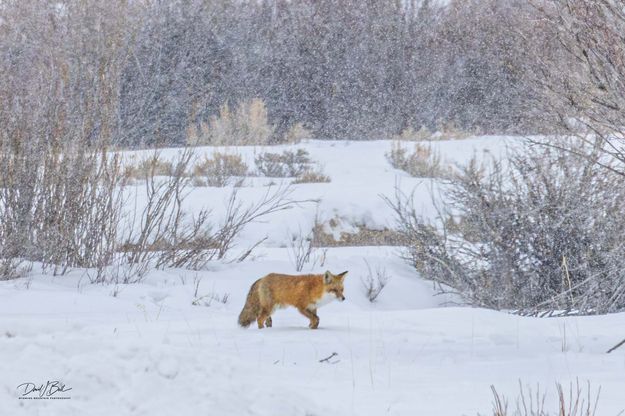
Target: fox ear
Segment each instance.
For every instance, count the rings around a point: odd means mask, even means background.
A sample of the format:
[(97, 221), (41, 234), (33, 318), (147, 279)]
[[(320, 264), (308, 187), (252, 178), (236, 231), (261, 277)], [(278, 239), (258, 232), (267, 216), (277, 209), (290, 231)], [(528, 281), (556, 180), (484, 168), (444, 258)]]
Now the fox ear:
[(349, 271), (345, 271), (337, 275), (341, 280), (343, 280), (347, 274), (348, 272)]
[(324, 275), (324, 282), (325, 284), (329, 284), (332, 282), (333, 278), (333, 276), (331, 272), (330, 271), (326, 271)]

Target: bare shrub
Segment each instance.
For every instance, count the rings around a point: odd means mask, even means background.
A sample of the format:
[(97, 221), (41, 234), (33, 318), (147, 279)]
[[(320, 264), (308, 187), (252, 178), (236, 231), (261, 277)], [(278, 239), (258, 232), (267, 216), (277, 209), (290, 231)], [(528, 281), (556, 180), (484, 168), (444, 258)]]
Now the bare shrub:
[(126, 263), (136, 266), (134, 270), (123, 278), (127, 284), (129, 278), (140, 280), (151, 266), (159, 268), (172, 267), (187, 268), (195, 270), (201, 269), (210, 261), (216, 258), (221, 259), (226, 255), (233, 240), (248, 222), (239, 214), (233, 212), (241, 207), (236, 198), (236, 191), (232, 194), (227, 212), (227, 219), (220, 228), (210, 222), (210, 211), (203, 209), (195, 216), (191, 217), (184, 211), (183, 205), (188, 193), (189, 180), (185, 174), (193, 155), (188, 149), (180, 155), (175, 165), (174, 174), (163, 181), (150, 177), (146, 183), (147, 202), (138, 220), (138, 224), (131, 223), (128, 227), (130, 231), (123, 246)]
[[(235, 245), (235, 240), (247, 225), (273, 213), (292, 208), (296, 205), (310, 201), (290, 199), (291, 190), (288, 186), (268, 187), (266, 193), (254, 203), (245, 204), (237, 198), (238, 190), (233, 190), (227, 202), (225, 216), (221, 224), (216, 226), (208, 221), (210, 211), (203, 210), (190, 221), (183, 221), (185, 214), (182, 205), (186, 196), (185, 187), (186, 182), (182, 182), (184, 168), (179, 165), (178, 174), (170, 178), (168, 182), (157, 185), (149, 184), (148, 189), (148, 202), (139, 220), (140, 224), (137, 231), (131, 231), (122, 247), (128, 263), (137, 265), (137, 272), (126, 275), (130, 278), (140, 279), (145, 275), (138, 270), (148, 270), (150, 264), (160, 267), (183, 267), (200, 270), (208, 261), (215, 259), (222, 260)], [(265, 239), (261, 239), (239, 255), (235, 260), (242, 261)]]
[[(197, 270), (202, 268), (216, 256), (216, 251), (219, 244), (215, 239), (216, 227), (210, 221), (210, 210), (203, 209), (195, 216), (189, 216), (182, 207), (188, 194), (189, 179), (186, 174), (192, 155), (190, 149), (185, 149), (174, 162), (172, 174), (162, 179), (152, 175), (147, 177), (145, 184), (146, 203), (139, 216), (132, 214), (125, 225), (127, 232), (119, 250), (123, 254), (121, 267), (108, 279), (116, 283), (130, 283), (140, 281), (152, 267), (160, 268), (173, 267)], [(140, 208), (135, 205), (133, 212)]]
[[(174, 174), (166, 178), (149, 178), (146, 182), (146, 204), (138, 218), (132, 217), (126, 227), (128, 231), (121, 249), (124, 256), (124, 263), (131, 267), (121, 268), (121, 273), (112, 279), (124, 283), (140, 281), (151, 267), (163, 268), (168, 267), (177, 267), (197, 270), (203, 268), (210, 260), (222, 260), (235, 245), (235, 240), (247, 225), (267, 215), (291, 208), (295, 205), (304, 201), (296, 201), (289, 198), (291, 190), (287, 185), (276, 188), (269, 187), (264, 195), (257, 201), (248, 205), (238, 199), (238, 190), (233, 190), (227, 202), (225, 217), (219, 225), (210, 221), (210, 210), (202, 210), (195, 216), (190, 218), (183, 208), (185, 199), (188, 194), (189, 179), (185, 174), (192, 156), (188, 148), (179, 157), (174, 166)], [(239, 255), (236, 260), (243, 261), (262, 240)]]
[[(20, 258), (13, 258), (8, 256), (1, 251), (0, 252), (0, 280), (10, 280), (19, 278), (24, 277), (32, 270), (32, 262), (26, 261)], [(27, 287), (28, 289), (29, 284), (28, 282)]]
[[(625, 262), (622, 253), (625, 228), (625, 178), (615, 174), (608, 174), (592, 161), (578, 158), (566, 151), (530, 147), (511, 155), (506, 167), (494, 161), (487, 170), (473, 162), (448, 179), (442, 188), (442, 202), (433, 196), (434, 204), (439, 206), (439, 217), (433, 222), (420, 217), (414, 206), (414, 198), (397, 191), (394, 202), (387, 200), (395, 212), (400, 231), (408, 242), (407, 259), (423, 276), (455, 289), (473, 304), (499, 309), (534, 310), (564, 310), (579, 313), (603, 313), (625, 309), (625, 287), (621, 275)], [(445, 228), (446, 220), (450, 215), (460, 219), (456, 231)]]
[(446, 169), (442, 165), (440, 156), (430, 148), (432, 147), (415, 144), (414, 153), (408, 153), (408, 149), (404, 148), (401, 142), (397, 141), (392, 144), (390, 152), (386, 154), (387, 159), (394, 168), (402, 170), (415, 177), (441, 177), (448, 173)]
[[(214, 240), (218, 243), (217, 248), (217, 258), (222, 259), (226, 254), (235, 244), (235, 239), (247, 225), (267, 215), (285, 210), (290, 209), (299, 204), (314, 201), (310, 200), (294, 200), (290, 198), (293, 189), (289, 186), (278, 185), (277, 187), (269, 186), (266, 191), (260, 199), (254, 203), (245, 205), (237, 199), (238, 190), (234, 189), (228, 201), (225, 218), (219, 229), (214, 234)], [(238, 261), (242, 261), (250, 254), (252, 249), (261, 242), (257, 242), (250, 248), (245, 251), (239, 256)]]
[(313, 233), (311, 230), (308, 234), (304, 234), (300, 228), (297, 234), (292, 235), (289, 246), (289, 256), (291, 259), (297, 272), (302, 272), (304, 265), (310, 262), (315, 249), (314, 244)]
[(526, 72), (534, 77), (529, 85), (536, 91), (537, 99), (532, 104), (537, 107), (537, 115), (550, 131), (563, 137), (574, 137), (588, 144), (587, 149), (593, 149), (602, 153), (609, 159), (619, 160), (621, 164), (603, 164), (603, 159), (598, 159), (590, 152), (563, 146), (560, 141), (542, 141), (541, 145), (556, 146), (569, 151), (574, 150), (577, 155), (594, 161), (609, 170), (625, 176), (625, 153), (623, 147), (625, 107), (625, 98), (622, 93), (625, 83), (625, 44), (621, 41), (625, 28), (625, 16), (621, 8), (622, 2), (617, 2), (618, 6), (609, 1), (591, 2), (584, 0), (550, 0), (543, 3), (537, 3), (535, 9), (538, 13), (533, 33), (544, 33), (545, 47), (525, 50), (530, 55), (524, 58), (531, 70)]
[(509, 404), (507, 398), (498, 393), (495, 386), (491, 385), (491, 389), (493, 396), (493, 416), (580, 416), (595, 416), (601, 390), (600, 386), (593, 398), (589, 381), (584, 392), (577, 379), (575, 385), (571, 382), (567, 391), (560, 382), (556, 383), (557, 401), (557, 407), (553, 413), (546, 410), (545, 402), (547, 397), (546, 393), (542, 393), (538, 384), (534, 393), (530, 387), (525, 391), (519, 380), (519, 386), (520, 392), (518, 397), (515, 401), (515, 405), (514, 410), (507, 409)]
[(0, 249), (5, 262), (7, 277), (11, 274), (10, 269), (22, 259), (41, 262), (44, 268), (52, 267), (54, 273), (63, 273), (70, 267), (100, 268), (109, 262), (114, 254), (117, 234), (117, 225), (121, 209), (121, 197), (118, 189), (122, 180), (118, 160), (96, 150), (78, 151), (70, 147), (63, 148), (59, 147), (54, 151), (43, 151), (39, 153), (30, 153), (15, 147), (3, 147), (0, 163), (5, 174), (1, 177), (0, 194)]
[(375, 302), (379, 295), (386, 285), (388, 283), (389, 277), (384, 267), (380, 265), (377, 266), (374, 273), (369, 263), (366, 259), (363, 259), (367, 267), (368, 271), (366, 276), (360, 278), (366, 295), (370, 302)]
[(311, 160), (307, 151), (301, 148), (294, 152), (287, 150), (281, 153), (262, 153), (255, 157), (255, 163), (258, 171), (261, 175), (269, 177), (298, 177), (311, 170), (313, 161)]
[(182, 268), (197, 270), (203, 269), (209, 261), (215, 257), (215, 251), (219, 244), (215, 239), (214, 226), (209, 220), (211, 211), (207, 210), (202, 210), (196, 215), (188, 219), (189, 215), (182, 211), (178, 218), (178, 222), (171, 232), (168, 239), (161, 242), (162, 246), (155, 264), (156, 268), (163, 268), (167, 267)]
[[(137, 219), (135, 212), (140, 208), (135, 205), (132, 215), (125, 226), (126, 232), (120, 249), (123, 254), (124, 263), (130, 266), (123, 270), (124, 274), (118, 282), (119, 276), (114, 277), (116, 283), (129, 283), (141, 280), (150, 268), (156, 265), (162, 266), (167, 263), (175, 263), (176, 244), (180, 236), (183, 213), (182, 204), (186, 195), (185, 188), (188, 180), (184, 174), (192, 157), (192, 153), (186, 149), (175, 163), (172, 174), (163, 178), (159, 178), (152, 174), (146, 176), (145, 187), (146, 203)], [(206, 223), (207, 214), (203, 213), (199, 216), (202, 220), (199, 227), (193, 227), (192, 238), (196, 237), (203, 232), (202, 228)]]
[(268, 121), (267, 111), (263, 99), (255, 98), (249, 101), (244, 101), (239, 104), (235, 111), (231, 110), (228, 104), (224, 104), (221, 108), (218, 116), (212, 116), (209, 121), (200, 123), (199, 127), (192, 125), (187, 128), (187, 142), (192, 145), (200, 145), (204, 144), (213, 145), (262, 145), (269, 144), (274, 132), (274, 128)]
[[(121, 202), (122, 176), (118, 157), (107, 152), (115, 139), (120, 70), (125, 58), (123, 48), (128, 40), (124, 33), (130, 13), (127, 5), (119, 4), (119, 15), (95, 2), (85, 1), (71, 5), (71, 14), (56, 13), (36, 2), (21, 2), (2, 5), (2, 57), (0, 65), (0, 173), (0, 251), (5, 277), (15, 277), (21, 260), (41, 262), (45, 270), (61, 273), (72, 267), (96, 268), (99, 273), (111, 260), (115, 253)], [(98, 31), (88, 30), (94, 26), (101, 27)]]
[(248, 171), (248, 167), (244, 162), (240, 154), (227, 154), (216, 152), (210, 158), (204, 155), (204, 160), (198, 163), (193, 167), (192, 172), (193, 178), (201, 179), (206, 185), (216, 187), (224, 187), (232, 183), (235, 179), (240, 180), (240, 177), (245, 176)]

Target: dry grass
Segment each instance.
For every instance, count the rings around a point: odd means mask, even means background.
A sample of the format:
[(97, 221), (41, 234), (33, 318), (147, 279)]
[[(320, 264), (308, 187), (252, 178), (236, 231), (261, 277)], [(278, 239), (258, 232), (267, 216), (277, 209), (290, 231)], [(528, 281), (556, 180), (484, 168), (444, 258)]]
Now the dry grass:
[(353, 223), (349, 224), (352, 231), (342, 231), (338, 233), (338, 239), (332, 231), (341, 226), (342, 220), (338, 218), (334, 218), (325, 223), (316, 222), (313, 228), (313, 238), (314, 242), (317, 247), (363, 246), (400, 246), (404, 244), (404, 240), (397, 231), (386, 228), (380, 229), (372, 229), (363, 224)]
[(445, 123), (438, 123), (437, 130), (432, 136), (434, 140), (460, 140), (465, 139), (473, 135), (474, 133), (464, 130), (456, 126), (456, 124), (452, 122)]
[(394, 140), (403, 141), (413, 141), (417, 142), (424, 141), (429, 141), (433, 140), (433, 134), (427, 127), (423, 126), (419, 130), (415, 130), (411, 127), (406, 128), (399, 134), (393, 137)]
[(312, 132), (304, 127), (303, 123), (296, 123), (287, 130), (282, 138), (282, 143), (292, 144), (301, 142), (303, 140), (310, 139), (312, 136)]
[(210, 117), (209, 122), (201, 122), (199, 126), (191, 125), (187, 127), (187, 144), (192, 145), (264, 145), (269, 144), (275, 129), (268, 121), (267, 109), (263, 100), (258, 98), (240, 103), (233, 112), (227, 103), (221, 107), (219, 115)]
[(125, 164), (123, 175), (126, 180), (145, 180), (148, 178), (156, 176), (170, 176), (173, 174), (174, 170), (173, 164), (169, 161), (165, 161), (161, 159), (159, 154), (156, 153), (149, 158), (142, 160), (136, 164)]
[(587, 383), (585, 390), (580, 385), (579, 380), (576, 380), (575, 385), (571, 382), (567, 390), (560, 383), (556, 383), (557, 401), (557, 409), (552, 413), (545, 409), (546, 394), (540, 392), (540, 386), (537, 386), (534, 392), (529, 388), (525, 391), (520, 381), (519, 383), (520, 393), (516, 400), (514, 410), (509, 410), (508, 405), (508, 401), (504, 396), (499, 394), (493, 385), (491, 388), (493, 395), (493, 416), (595, 416), (601, 388), (599, 387), (595, 395), (592, 394), (590, 383)]
[(396, 141), (392, 143), (390, 152), (386, 154), (387, 159), (394, 168), (402, 170), (415, 177), (429, 177), (431, 178), (444, 177), (450, 173), (450, 167), (444, 166), (440, 156), (429, 146), (415, 144), (413, 153), (409, 153), (407, 148), (403, 147), (402, 142)]
[[(204, 156), (203, 160), (197, 163), (188, 172), (180, 172), (185, 176), (190, 177), (192, 186), (206, 186), (223, 187), (232, 184), (236, 186), (241, 184), (242, 178), (248, 174), (248, 167), (239, 154), (228, 154), (216, 152), (210, 157)], [(176, 174), (174, 165), (169, 161), (162, 160), (159, 155), (155, 153), (154, 155), (136, 164), (125, 163), (123, 176), (126, 184), (136, 181), (144, 181), (152, 178), (156, 176), (162, 176), (171, 177)]]
[(263, 100), (259, 98), (241, 102), (233, 111), (227, 103), (220, 107), (219, 114), (211, 117), (206, 121), (202, 121), (198, 124), (192, 124), (186, 127), (187, 144), (192, 146), (203, 145), (221, 146), (226, 145), (263, 145), (288, 143), (293, 144), (312, 137), (312, 132), (301, 123), (296, 123), (280, 136), (276, 132), (275, 126), (269, 122), (266, 106)]
[(196, 296), (191, 303), (194, 306), (199, 306), (210, 307), (214, 303), (228, 304), (230, 294), (225, 292), (222, 296), (215, 292), (209, 292), (208, 294), (200, 296)]
[(294, 184), (311, 183), (327, 183), (331, 182), (331, 178), (319, 171), (308, 171), (310, 172), (305, 172), (296, 178), (292, 183)]
[(194, 186), (205, 186), (224, 187), (236, 181), (241, 181), (241, 177), (246, 176), (248, 172), (248, 167), (239, 154), (227, 154), (216, 152), (210, 158), (204, 155), (204, 159), (193, 167), (191, 174)]

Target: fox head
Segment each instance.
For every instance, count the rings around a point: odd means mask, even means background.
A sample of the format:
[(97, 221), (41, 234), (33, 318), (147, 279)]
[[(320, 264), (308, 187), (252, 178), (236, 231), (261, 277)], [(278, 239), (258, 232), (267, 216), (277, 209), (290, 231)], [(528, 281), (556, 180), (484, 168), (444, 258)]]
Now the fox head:
[(345, 296), (343, 295), (344, 287), (344, 279), (348, 271), (345, 271), (337, 275), (332, 274), (330, 271), (326, 271), (324, 275), (324, 288), (325, 292), (333, 295), (341, 302), (345, 300)]

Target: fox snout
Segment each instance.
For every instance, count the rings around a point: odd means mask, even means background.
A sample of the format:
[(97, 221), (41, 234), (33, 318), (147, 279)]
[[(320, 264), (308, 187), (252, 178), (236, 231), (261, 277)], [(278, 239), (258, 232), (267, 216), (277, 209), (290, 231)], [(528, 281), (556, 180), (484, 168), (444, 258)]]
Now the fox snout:
[(338, 299), (342, 302), (346, 299), (345, 296), (341, 295), (340, 296), (339, 294)]

